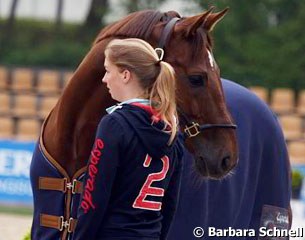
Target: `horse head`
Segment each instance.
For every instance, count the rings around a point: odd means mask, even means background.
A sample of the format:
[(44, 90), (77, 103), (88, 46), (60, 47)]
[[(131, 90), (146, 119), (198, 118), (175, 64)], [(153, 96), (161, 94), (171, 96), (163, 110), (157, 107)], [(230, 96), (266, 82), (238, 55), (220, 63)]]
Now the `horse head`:
[[(186, 147), (193, 155), (195, 159), (195, 166), (201, 175), (213, 178), (220, 178), (230, 171), (237, 164), (237, 142), (234, 124), (226, 106), (220, 78), (220, 71), (212, 52), (213, 46), (211, 36), (211, 32), (216, 24), (223, 18), (228, 9), (222, 11), (217, 13), (212, 13), (213, 7), (209, 10), (196, 16), (180, 18), (178, 14), (174, 12), (169, 12), (167, 16), (171, 15), (171, 20), (167, 20), (163, 25), (156, 25), (152, 33), (151, 43), (156, 46), (163, 47), (165, 51), (165, 61), (169, 62), (175, 69), (177, 77), (177, 101), (180, 125), (186, 137)], [(173, 25), (170, 33), (170, 27), (167, 27), (169, 24)], [(176, 23), (167, 23), (171, 21)]]

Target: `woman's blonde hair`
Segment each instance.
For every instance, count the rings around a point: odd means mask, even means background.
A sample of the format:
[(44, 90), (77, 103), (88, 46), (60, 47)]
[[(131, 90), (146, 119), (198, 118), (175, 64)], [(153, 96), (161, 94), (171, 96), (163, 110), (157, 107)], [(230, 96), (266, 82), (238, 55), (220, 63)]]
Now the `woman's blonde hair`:
[(142, 87), (145, 91), (145, 97), (149, 98), (151, 103), (161, 119), (170, 127), (171, 136), (169, 142), (170, 145), (177, 134), (177, 115), (175, 94), (176, 86), (176, 79), (173, 67), (168, 63), (162, 60), (150, 44), (143, 40), (135, 38), (129, 38), (127, 39), (115, 39), (109, 42), (105, 50), (105, 54), (109, 61), (122, 70), (126, 69), (135, 74), (138, 78)]

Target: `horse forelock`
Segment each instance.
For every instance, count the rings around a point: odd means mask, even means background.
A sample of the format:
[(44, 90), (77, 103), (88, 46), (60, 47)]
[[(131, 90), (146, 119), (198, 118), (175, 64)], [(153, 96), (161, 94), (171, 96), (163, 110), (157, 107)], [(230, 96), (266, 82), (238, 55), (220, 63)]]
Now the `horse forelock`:
[(108, 38), (129, 38), (131, 37), (136, 38), (140, 38), (146, 40), (148, 40), (150, 37), (154, 27), (158, 22), (165, 22), (169, 21), (172, 17), (178, 16), (179, 18), (179, 14), (173, 11), (163, 13), (159, 11), (151, 10), (142, 10), (144, 11), (135, 12), (130, 14), (124, 18), (116, 22), (105, 27), (99, 34), (93, 43), (96, 44), (101, 41)]
[(212, 51), (213, 45), (212, 36), (207, 32), (203, 29), (198, 29), (198, 30), (191, 40), (192, 42), (192, 59), (194, 59), (194, 60), (202, 57), (203, 48), (206, 48)]

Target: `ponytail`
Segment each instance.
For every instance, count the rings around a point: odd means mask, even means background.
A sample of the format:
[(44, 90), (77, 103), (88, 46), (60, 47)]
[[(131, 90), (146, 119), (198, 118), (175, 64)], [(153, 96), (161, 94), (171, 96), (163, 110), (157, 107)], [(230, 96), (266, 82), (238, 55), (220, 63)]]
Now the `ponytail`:
[(162, 119), (170, 129), (169, 130), (171, 134), (169, 142), (169, 146), (173, 141), (177, 132), (177, 113), (175, 101), (176, 79), (174, 70), (172, 66), (166, 62), (161, 61), (156, 64), (160, 64), (160, 72), (155, 81), (150, 92), (150, 103), (158, 103), (154, 107)]

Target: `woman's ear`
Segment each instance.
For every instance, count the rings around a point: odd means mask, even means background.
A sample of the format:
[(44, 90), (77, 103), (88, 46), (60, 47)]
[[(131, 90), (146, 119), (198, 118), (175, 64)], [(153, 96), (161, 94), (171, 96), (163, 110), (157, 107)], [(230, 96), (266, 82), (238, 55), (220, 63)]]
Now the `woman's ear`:
[(125, 69), (122, 73), (123, 81), (124, 83), (128, 83), (130, 80), (132, 76), (131, 77), (131, 72), (129, 70)]

